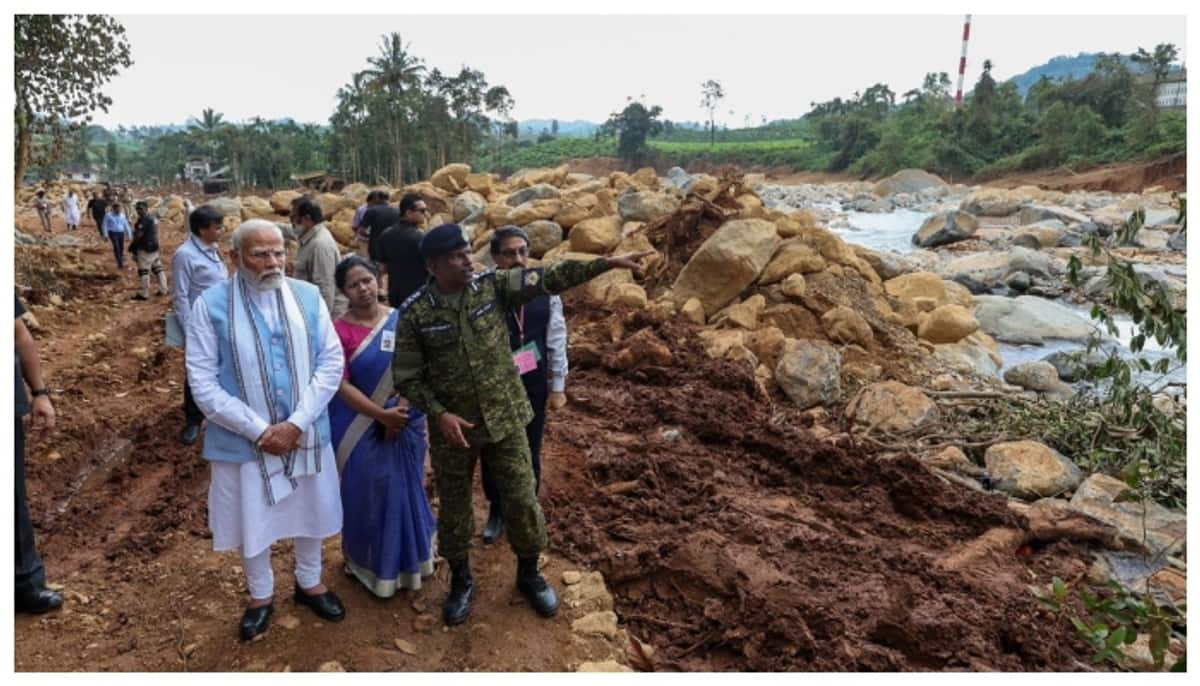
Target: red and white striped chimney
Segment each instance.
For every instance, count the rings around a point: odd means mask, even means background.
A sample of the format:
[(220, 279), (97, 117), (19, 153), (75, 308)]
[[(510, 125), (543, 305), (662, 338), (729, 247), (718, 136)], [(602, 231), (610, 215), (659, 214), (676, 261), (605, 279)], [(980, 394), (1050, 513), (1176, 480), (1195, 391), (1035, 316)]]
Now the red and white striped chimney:
[(956, 108), (961, 107), (963, 98), (963, 88), (967, 56), (968, 43), (970, 30), (971, 15), (967, 14), (965, 18), (962, 43), (962, 49), (959, 68), (957, 90), (955, 98)]

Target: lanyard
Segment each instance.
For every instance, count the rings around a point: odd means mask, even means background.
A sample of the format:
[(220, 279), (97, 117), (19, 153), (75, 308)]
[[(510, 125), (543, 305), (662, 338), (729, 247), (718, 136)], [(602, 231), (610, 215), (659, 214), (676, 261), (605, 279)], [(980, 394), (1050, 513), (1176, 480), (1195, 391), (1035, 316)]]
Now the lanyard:
[(207, 259), (212, 262), (218, 264), (222, 264), (223, 261), (218, 254), (215, 258), (206, 250), (197, 243), (194, 236), (190, 238), (190, 239), (199, 252)]
[(516, 320), (519, 336), (519, 343), (518, 347), (524, 346), (524, 321), (525, 305), (520, 306)]

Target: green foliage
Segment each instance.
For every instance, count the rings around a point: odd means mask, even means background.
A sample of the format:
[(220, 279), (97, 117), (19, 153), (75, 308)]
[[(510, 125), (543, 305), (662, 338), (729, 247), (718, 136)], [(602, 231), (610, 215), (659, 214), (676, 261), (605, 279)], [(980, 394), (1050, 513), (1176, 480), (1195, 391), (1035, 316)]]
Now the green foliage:
[[(1142, 634), (1149, 637), (1148, 645), (1156, 669), (1161, 670), (1170, 654), (1168, 650), (1170, 641), (1175, 632), (1186, 636), (1186, 604), (1160, 606), (1149, 592), (1136, 594), (1115, 581), (1110, 582), (1106, 593), (1094, 595), (1083, 589), (1078, 593), (1086, 611), (1082, 613), (1073, 612), (1070, 594), (1071, 588), (1056, 575), (1049, 590), (1030, 589), (1042, 608), (1061, 616), (1069, 612), (1070, 620), (1081, 638), (1091, 645), (1094, 651), (1093, 663), (1108, 662), (1119, 667), (1129, 666), (1125, 648), (1134, 644)], [(1171, 672), (1186, 671), (1186, 653), (1172, 663)]]
[(112, 100), (100, 90), (121, 69), (133, 64), (124, 28), (115, 18), (104, 15), (14, 15), (14, 65), (16, 145), (14, 181), (19, 184), (31, 163), (46, 163), (61, 160), (66, 153), (69, 134), (90, 122), (93, 110), (106, 111)]
[(632, 99), (622, 111), (613, 113), (597, 133), (596, 138), (617, 137), (617, 155), (626, 163), (635, 167), (640, 166), (648, 160), (647, 138), (657, 135), (663, 130), (660, 118), (662, 110), (659, 105), (648, 107), (641, 102)]

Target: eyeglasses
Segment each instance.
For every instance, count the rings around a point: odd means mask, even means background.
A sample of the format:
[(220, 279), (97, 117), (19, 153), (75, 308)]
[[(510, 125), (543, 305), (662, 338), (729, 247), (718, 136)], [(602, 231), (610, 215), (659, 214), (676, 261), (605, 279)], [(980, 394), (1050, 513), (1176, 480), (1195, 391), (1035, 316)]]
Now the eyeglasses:
[(507, 258), (514, 258), (519, 255), (525, 257), (529, 255), (529, 248), (526, 246), (518, 248), (502, 249), (499, 254)]
[(255, 250), (247, 252), (246, 256), (255, 260), (265, 260), (269, 258), (273, 258), (277, 260), (282, 260), (286, 258), (286, 252), (283, 250), (275, 250), (266, 249), (262, 250)]
[(420, 213), (429, 214), (430, 210), (426, 207), (416, 207), (418, 208), (413, 208), (413, 210), (412, 211)]

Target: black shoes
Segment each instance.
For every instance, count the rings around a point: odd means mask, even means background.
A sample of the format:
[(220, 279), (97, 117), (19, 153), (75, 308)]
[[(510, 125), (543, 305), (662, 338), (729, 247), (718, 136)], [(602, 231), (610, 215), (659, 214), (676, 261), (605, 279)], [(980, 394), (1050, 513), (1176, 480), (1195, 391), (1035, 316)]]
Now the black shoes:
[(18, 612), (32, 614), (41, 614), (61, 607), (64, 601), (61, 594), (48, 588), (44, 587), (36, 591), (16, 594), (15, 609)]
[(498, 540), (502, 534), (504, 525), (500, 507), (494, 504), (490, 508), (488, 519), (482, 535), (482, 541), (486, 544), (491, 544)]
[(446, 625), (451, 626), (463, 623), (470, 615), (472, 602), (475, 594), (475, 588), (469, 566), (469, 560), (465, 558), (457, 561), (450, 561), (451, 573), (451, 586), (449, 594), (443, 604), (443, 620)]
[(322, 619), (331, 622), (338, 622), (345, 618), (345, 610), (341, 602), (333, 592), (328, 590), (323, 593), (315, 595), (308, 594), (297, 584), (295, 588), (294, 599), (298, 604), (307, 606)]
[(555, 615), (559, 607), (559, 600), (553, 588), (549, 586), (539, 569), (537, 556), (518, 559), (517, 588), (527, 599), (538, 614), (544, 617), (551, 617)]
[(246, 608), (239, 626), (239, 633), (242, 641), (248, 641), (267, 630), (273, 611), (273, 603), (263, 606)]
[(131, 297), (131, 300), (138, 301), (145, 301), (149, 300), (149, 297), (140, 293), (138, 293)]
[(188, 424), (185, 428), (180, 439), (182, 444), (187, 445), (192, 445), (196, 443), (200, 436), (201, 428), (200, 424)]

